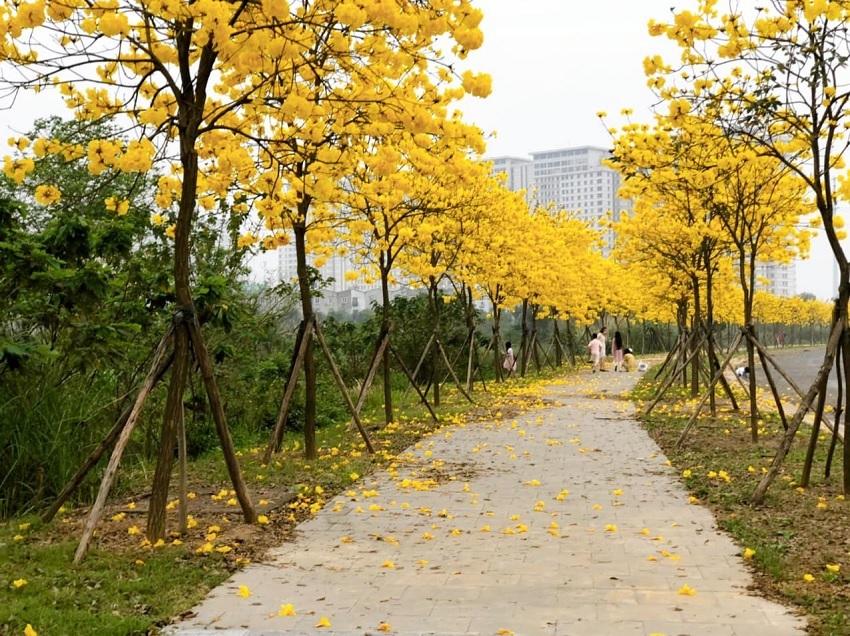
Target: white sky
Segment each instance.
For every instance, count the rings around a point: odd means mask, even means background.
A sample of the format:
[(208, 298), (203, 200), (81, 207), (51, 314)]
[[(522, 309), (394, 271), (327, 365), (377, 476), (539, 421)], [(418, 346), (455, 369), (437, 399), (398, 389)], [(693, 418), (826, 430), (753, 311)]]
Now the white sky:
[[(484, 47), (471, 53), (463, 67), (492, 74), (493, 94), (485, 100), (472, 99), (464, 101), (461, 108), (469, 119), (487, 132), (497, 132), (488, 142), (488, 156), (514, 155), (523, 157), (534, 151), (581, 145), (609, 146), (611, 137), (596, 115), (598, 111), (608, 112), (607, 125), (617, 127), (623, 122), (619, 114), (623, 108), (632, 108), (635, 121), (649, 121), (654, 98), (646, 85), (641, 61), (648, 55), (659, 54), (671, 60), (678, 53), (665, 39), (649, 37), (646, 27), (650, 17), (662, 22), (671, 16), (670, 7), (693, 8), (696, 0), (473, 0), (486, 14), (482, 24), (485, 35)], [(832, 255), (824, 239), (817, 240), (810, 261), (797, 264), (797, 292), (810, 292), (825, 299), (834, 295)], [(62, 111), (61, 102), (44, 94), (24, 97), (9, 111), (0, 111), (0, 139), (29, 130), (34, 118)]]

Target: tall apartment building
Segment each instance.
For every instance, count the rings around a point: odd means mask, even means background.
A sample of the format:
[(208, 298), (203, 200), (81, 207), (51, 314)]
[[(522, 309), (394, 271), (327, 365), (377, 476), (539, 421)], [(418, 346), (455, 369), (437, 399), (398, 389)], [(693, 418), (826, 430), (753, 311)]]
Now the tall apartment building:
[[(631, 201), (618, 197), (621, 180), (619, 173), (601, 163), (611, 155), (607, 149), (589, 146), (535, 152), (531, 152), (533, 168), (532, 180), (535, 188), (537, 201), (542, 205), (553, 204), (556, 208), (573, 212), (580, 219), (591, 223), (611, 213), (613, 221), (618, 221), (623, 210), (631, 211)], [(610, 229), (605, 229), (603, 252), (607, 257), (614, 245), (614, 232)]]
[(796, 276), (796, 263), (784, 264), (770, 262), (765, 263), (757, 263), (755, 270), (757, 279), (762, 279), (767, 281), (767, 283), (757, 282), (756, 287), (777, 296), (786, 298), (795, 296), (797, 293)]
[(492, 174), (496, 175), (502, 173), (506, 175), (505, 185), (510, 190), (516, 192), (523, 190), (526, 192), (525, 198), (527, 203), (531, 204), (534, 199), (534, 187), (532, 181), (532, 172), (533, 162), (529, 159), (505, 156), (489, 159), (492, 163)]
[[(589, 146), (566, 148), (531, 153), (531, 160), (514, 157), (493, 157), (493, 174), (505, 172), (507, 187), (512, 190), (527, 189), (527, 202), (542, 206), (552, 205), (558, 209), (573, 212), (578, 218), (592, 223), (611, 212), (614, 220), (619, 220), (622, 210), (631, 210), (631, 201), (617, 197), (621, 182), (619, 173), (601, 163), (611, 155), (607, 149)], [(613, 247), (614, 239), (613, 230), (605, 230), (603, 253), (607, 256)]]

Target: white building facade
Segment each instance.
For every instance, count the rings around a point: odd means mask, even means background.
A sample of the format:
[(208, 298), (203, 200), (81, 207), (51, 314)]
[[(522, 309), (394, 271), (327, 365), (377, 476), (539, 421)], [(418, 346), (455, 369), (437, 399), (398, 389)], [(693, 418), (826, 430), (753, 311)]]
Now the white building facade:
[(796, 273), (797, 269), (795, 261), (788, 264), (783, 264), (771, 262), (765, 263), (756, 263), (755, 272), (757, 280), (756, 289), (764, 290), (778, 297), (789, 298), (797, 295)]
[[(614, 221), (619, 220), (622, 211), (631, 211), (631, 201), (618, 197), (621, 180), (618, 172), (604, 165), (603, 161), (611, 156), (608, 150), (600, 147), (584, 146), (535, 152), (531, 153), (531, 160), (514, 157), (499, 157), (491, 159), (493, 174), (506, 173), (506, 186), (513, 191), (526, 190), (526, 200), (531, 204), (545, 207), (551, 205), (557, 209), (571, 212), (578, 218), (591, 224), (610, 214)], [(613, 230), (605, 228), (603, 238), (603, 254), (607, 256), (613, 247), (614, 241)]]

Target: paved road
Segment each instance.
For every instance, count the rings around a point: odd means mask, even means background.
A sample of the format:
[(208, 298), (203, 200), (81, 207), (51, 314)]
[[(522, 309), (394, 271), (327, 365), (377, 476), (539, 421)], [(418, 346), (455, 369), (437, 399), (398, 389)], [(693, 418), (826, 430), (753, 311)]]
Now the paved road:
[[(296, 540), (277, 549), (267, 563), (248, 566), (210, 594), (195, 610), (196, 615), (175, 627), (171, 633), (182, 636), (216, 633), (229, 636), (287, 634), (492, 634), (599, 635), (780, 636), (804, 633), (805, 623), (783, 607), (746, 592), (752, 581), (735, 544), (715, 526), (710, 512), (690, 503), (680, 480), (657, 447), (632, 418), (632, 405), (616, 397), (634, 384), (638, 374), (593, 374), (583, 371), (552, 387), (548, 397), (558, 405), (499, 421), (484, 421), (446, 428), (401, 457), (397, 473), (377, 472), (358, 485), (355, 496), (339, 496), (300, 528)], [(238, 596), (239, 585), (252, 591), (248, 598)], [(279, 615), (289, 603), (296, 616)]]
[[(776, 349), (770, 349), (769, 353), (782, 367), (804, 393), (808, 391), (823, 363), (825, 349), (825, 345), (818, 345), (813, 347), (800, 347)], [(829, 377), (828, 394), (829, 404), (834, 405), (837, 395), (837, 380), (834, 367)], [(782, 377), (773, 372), (779, 391), (796, 398), (796, 394)], [(745, 358), (746, 354), (741, 357)]]

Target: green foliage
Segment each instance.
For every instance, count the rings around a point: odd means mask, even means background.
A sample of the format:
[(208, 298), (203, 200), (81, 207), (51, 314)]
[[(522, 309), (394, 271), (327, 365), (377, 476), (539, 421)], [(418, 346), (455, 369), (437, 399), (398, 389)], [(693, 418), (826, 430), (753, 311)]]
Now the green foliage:
[[(49, 155), (37, 160), (35, 170), (19, 185), (2, 177), (0, 183), (0, 329), (0, 515), (27, 509), (55, 496), (125, 408), (151, 364), (151, 354), (166, 328), (174, 299), (171, 269), (172, 249), (164, 227), (151, 225), (153, 193), (156, 177), (107, 171), (93, 176), (81, 160), (66, 160), (60, 155)], [(232, 356), (233, 346), (226, 338), (237, 321), (254, 312), (249, 304), (256, 301), (243, 287), (244, 251), (235, 249), (241, 218), (225, 212), (200, 218), (193, 244), (197, 276), (194, 289), (199, 318), (213, 337), (212, 355), (221, 363)], [(117, 132), (107, 123), (65, 122), (56, 118), (39, 121), (31, 135), (86, 146), (90, 139), (114, 138)], [(128, 460), (150, 458), (156, 447), (163, 396), (155, 391), (138, 425), (141, 431), (127, 451)], [(199, 387), (189, 404), (189, 433), (199, 452), (213, 444), (206, 418), (204, 391)], [(35, 198), (36, 187), (46, 184), (56, 186), (62, 194), (61, 201), (41, 206)], [(125, 215), (109, 208), (105, 200), (131, 202)], [(99, 476), (92, 473), (79, 494), (85, 500)]]

